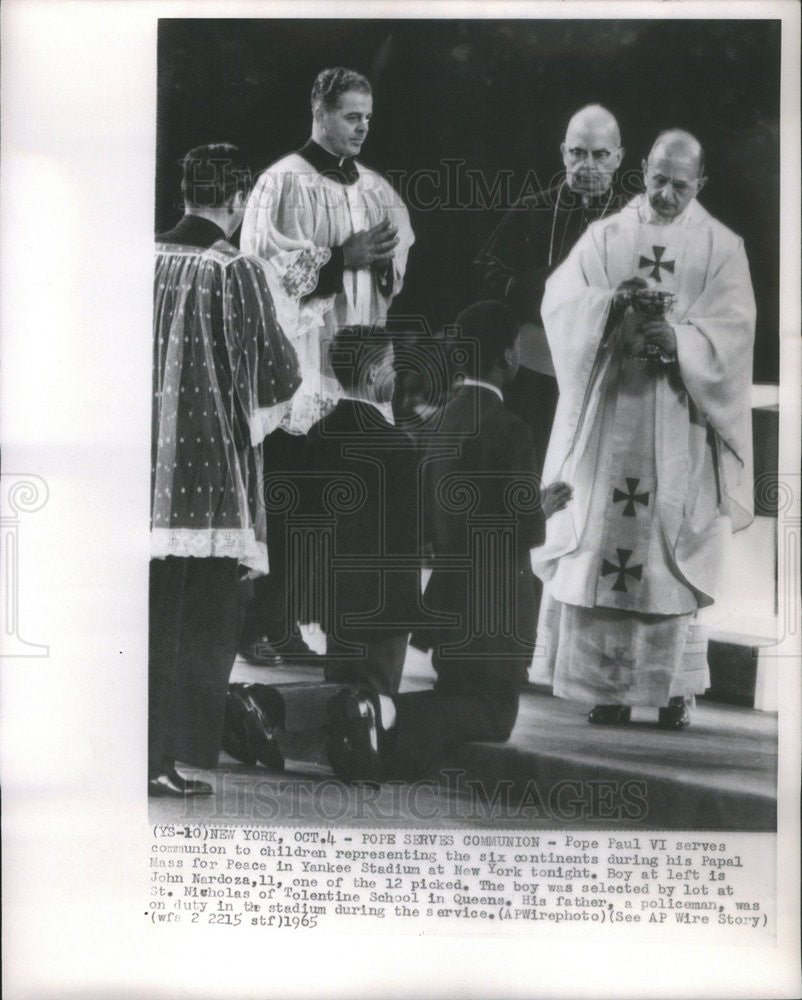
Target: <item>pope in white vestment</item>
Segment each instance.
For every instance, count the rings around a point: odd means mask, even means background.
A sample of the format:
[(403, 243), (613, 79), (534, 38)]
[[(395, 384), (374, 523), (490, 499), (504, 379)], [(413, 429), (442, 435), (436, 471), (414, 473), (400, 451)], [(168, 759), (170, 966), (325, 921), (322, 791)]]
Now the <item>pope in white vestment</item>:
[[(710, 216), (693, 195), (702, 186), (700, 149), (698, 180), (656, 145), (646, 168), (647, 191), (617, 214), (591, 226), (547, 284), (542, 311), (561, 393), (543, 475), (546, 482), (561, 478), (574, 486), (573, 503), (548, 521), (546, 544), (533, 552), (534, 569), (548, 584), (553, 604), (547, 646), (554, 666), (554, 694), (600, 706), (669, 705), (703, 692), (709, 683), (704, 635), (695, 612), (714, 601), (725, 536), (751, 522), (753, 481), (750, 396), (755, 305), (743, 240)], [(665, 364), (642, 361), (644, 319), (632, 307), (633, 290), (643, 285), (674, 294), (662, 330), (673, 348)], [(628, 713), (593, 711), (591, 722), (626, 722)]]

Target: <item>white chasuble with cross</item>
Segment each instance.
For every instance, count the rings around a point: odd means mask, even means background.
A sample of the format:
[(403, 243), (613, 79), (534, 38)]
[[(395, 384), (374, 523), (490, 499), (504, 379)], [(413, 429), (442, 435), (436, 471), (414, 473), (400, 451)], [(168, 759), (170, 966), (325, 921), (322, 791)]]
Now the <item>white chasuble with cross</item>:
[[(676, 613), (694, 611), (697, 606), (696, 597), (671, 559), (667, 559), (657, 509), (656, 428), (671, 414), (674, 435), (688, 438), (685, 401), (679, 397), (677, 373), (667, 369), (649, 367), (629, 357), (623, 344), (616, 348), (614, 338), (609, 345), (615, 356), (610, 367), (615, 374), (602, 405), (602, 424), (593, 488), (594, 515), (587, 524), (585, 544), (596, 551), (594, 606), (652, 613)], [(655, 287), (677, 294), (684, 247), (681, 227), (641, 224), (635, 241), (631, 273), (644, 277)], [(683, 500), (677, 495), (682, 484), (669, 482), (664, 474), (661, 478), (660, 507), (677, 509)], [(570, 579), (572, 573), (570, 556), (557, 571)], [(639, 322), (631, 311), (621, 319), (622, 328)], [(715, 489), (715, 477), (711, 474), (708, 487)]]
[[(693, 613), (714, 600), (725, 535), (750, 523), (753, 491), (750, 396), (755, 307), (743, 243), (695, 201), (670, 225), (658, 225), (644, 196), (639, 196), (620, 212), (591, 226), (547, 283), (542, 312), (561, 393), (543, 473), (544, 483), (562, 479), (575, 487), (571, 504), (548, 520), (546, 543), (532, 552), (533, 569), (544, 580), (555, 603), (546, 640), (557, 695), (603, 704), (662, 705), (670, 697), (702, 692), (707, 684), (706, 647)], [(634, 277), (644, 277), (651, 287), (674, 292), (675, 299), (666, 319), (676, 333), (677, 360), (668, 367), (646, 367), (632, 358), (627, 333), (641, 321), (630, 306), (619, 318), (609, 315), (618, 283)]]
[[(533, 565), (557, 600), (582, 607), (600, 607), (663, 615), (688, 613), (713, 601), (724, 533), (750, 523), (752, 490), (750, 403), (754, 302), (742, 241), (714, 219), (695, 201), (670, 225), (655, 224), (645, 196), (639, 196), (618, 214), (591, 226), (547, 284), (542, 311), (560, 388), (560, 400), (544, 469), (544, 481), (564, 480), (574, 485), (574, 501), (548, 521), (546, 545), (533, 551)], [(641, 320), (630, 307), (615, 324), (608, 323), (614, 290), (621, 281), (637, 276), (677, 296), (666, 318), (677, 334), (677, 363), (665, 368), (650, 368), (632, 359), (626, 341), (627, 328)]]

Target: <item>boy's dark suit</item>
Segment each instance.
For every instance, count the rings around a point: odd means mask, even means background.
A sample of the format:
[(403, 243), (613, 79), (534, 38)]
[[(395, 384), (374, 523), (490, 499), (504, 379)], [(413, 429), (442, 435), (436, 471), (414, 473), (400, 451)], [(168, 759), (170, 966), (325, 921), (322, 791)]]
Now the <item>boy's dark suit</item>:
[(519, 695), (534, 651), (540, 584), (531, 571), (529, 549), (544, 541), (545, 524), (539, 498), (536, 455), (531, 431), (523, 421), (508, 410), (492, 387), (464, 385), (445, 411), (441, 428), (430, 444), (425, 463), (425, 521), (435, 554), (434, 569), (424, 595), (424, 605), (433, 615), (451, 619), (451, 624), (416, 633), (416, 645), (431, 646), (438, 679), (433, 690), (397, 696), (397, 722), (390, 734), (390, 772), (393, 777), (411, 778), (426, 772), (451, 745), (470, 740), (506, 740), (515, 724)]
[(330, 571), (325, 578), (327, 653), (326, 679), (367, 686), (380, 693), (393, 694), (398, 691), (410, 628), (419, 604), (419, 537), (416, 475), (419, 461), (414, 444), (407, 434), (391, 425), (373, 404), (346, 398), (338, 402), (334, 410), (310, 429), (304, 455), (304, 502), (308, 511), (323, 513), (333, 524)]

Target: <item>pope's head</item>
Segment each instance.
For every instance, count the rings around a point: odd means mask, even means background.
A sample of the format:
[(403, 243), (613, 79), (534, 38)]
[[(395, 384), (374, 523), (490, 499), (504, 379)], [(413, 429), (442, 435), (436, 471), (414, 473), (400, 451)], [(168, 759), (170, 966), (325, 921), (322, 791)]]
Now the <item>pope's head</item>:
[(564, 142), (560, 146), (566, 171), (566, 179), (569, 187), (578, 194), (597, 195), (604, 194), (611, 186), (614, 174), (620, 165), (624, 155), (618, 124), (614, 116), (607, 110), (599, 105), (588, 105), (575, 113), (569, 121)]
[(669, 222), (681, 215), (692, 199), (696, 197), (706, 182), (704, 175), (704, 157), (701, 145), (695, 137), (685, 131), (674, 129), (660, 134), (643, 164), (645, 188), (650, 205), (662, 221)]

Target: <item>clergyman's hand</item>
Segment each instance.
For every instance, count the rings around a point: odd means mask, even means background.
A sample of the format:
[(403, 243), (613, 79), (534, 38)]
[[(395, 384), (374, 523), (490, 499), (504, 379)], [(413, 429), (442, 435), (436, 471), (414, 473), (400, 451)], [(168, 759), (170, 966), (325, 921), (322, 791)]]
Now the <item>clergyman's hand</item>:
[(669, 356), (676, 357), (677, 345), (676, 336), (673, 326), (663, 318), (646, 319), (640, 326), (640, 331), (647, 345), (653, 344), (659, 347)]
[(372, 228), (355, 233), (343, 244), (343, 251), (344, 267), (350, 269), (368, 268), (377, 263), (382, 263), (392, 259), (394, 249), (398, 243), (397, 230), (387, 218)]
[(573, 494), (573, 487), (566, 483), (561, 481), (557, 481), (542, 489), (541, 502), (543, 512), (546, 519), (550, 518), (553, 514), (562, 509), (567, 505), (572, 498)]

